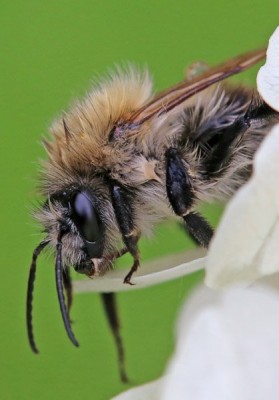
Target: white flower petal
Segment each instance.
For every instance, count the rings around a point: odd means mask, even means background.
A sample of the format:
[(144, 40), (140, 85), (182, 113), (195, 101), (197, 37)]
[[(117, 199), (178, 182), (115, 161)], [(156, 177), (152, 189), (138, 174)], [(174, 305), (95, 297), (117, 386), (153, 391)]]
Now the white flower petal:
[(232, 282), (250, 282), (262, 276), (279, 270), (279, 229), (278, 225), (279, 219), (279, 186), (278, 182), (279, 172), (279, 164), (278, 160), (279, 150), (279, 125), (276, 125), (264, 141), (255, 158), (253, 175), (250, 181), (239, 190), (228, 205), (223, 218), (212, 241), (208, 255), (206, 275), (206, 284), (211, 287), (223, 286)]
[(261, 95), (267, 104), (271, 106), (275, 110), (279, 111), (279, 26), (270, 38), (267, 53), (266, 64), (262, 67), (260, 69), (257, 76), (257, 84), (258, 90)]
[(175, 352), (164, 378), (125, 392), (112, 400), (214, 400), (218, 399), (235, 400), (277, 400), (279, 391), (278, 373), (279, 369), (279, 304), (278, 279), (276, 290), (267, 285), (265, 286), (258, 285), (248, 289), (230, 288), (226, 292), (216, 291), (203, 287), (196, 291), (184, 306), (179, 319), (177, 341)]
[(92, 279), (74, 281), (74, 290), (76, 293), (89, 292), (114, 292), (140, 289), (184, 276), (200, 270), (204, 269), (205, 265), (205, 257), (197, 258), (205, 254), (205, 250), (199, 249), (179, 254), (174, 255), (143, 264), (133, 276), (132, 281), (135, 285), (131, 286), (132, 285), (123, 284), (123, 280), (129, 270), (117, 269), (110, 271), (103, 276)]
[(203, 288), (198, 291), (185, 306), (180, 319), (179, 325), (178, 340), (174, 356), (170, 364), (164, 381), (163, 394), (161, 400), (182, 400), (186, 399), (197, 400), (214, 400), (218, 399), (235, 400), (277, 400), (279, 391), (278, 373), (279, 369), (279, 295), (273, 290), (258, 286), (251, 289), (232, 288), (222, 293)]
[(136, 387), (124, 392), (117, 396), (112, 398), (111, 400), (158, 400), (161, 398), (161, 394), (162, 386), (164, 378), (162, 378), (155, 381)]

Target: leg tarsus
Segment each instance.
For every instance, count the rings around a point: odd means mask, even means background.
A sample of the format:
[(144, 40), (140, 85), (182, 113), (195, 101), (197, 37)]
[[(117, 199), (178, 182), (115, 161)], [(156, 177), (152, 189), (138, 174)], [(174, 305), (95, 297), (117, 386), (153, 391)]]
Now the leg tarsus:
[(140, 264), (139, 260), (139, 256), (138, 253), (134, 259), (134, 262), (132, 267), (131, 268), (129, 272), (125, 277), (123, 283), (133, 285), (135, 284), (131, 282), (132, 275), (136, 272)]
[(214, 233), (213, 229), (210, 225), (199, 213), (192, 212), (183, 217), (183, 218), (186, 224), (186, 228), (188, 232), (195, 242), (199, 245), (206, 248), (208, 247)]

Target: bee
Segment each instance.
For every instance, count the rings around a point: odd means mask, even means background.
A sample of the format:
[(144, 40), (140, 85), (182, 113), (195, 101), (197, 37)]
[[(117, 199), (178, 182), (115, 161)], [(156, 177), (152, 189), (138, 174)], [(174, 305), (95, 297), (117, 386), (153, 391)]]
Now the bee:
[[(132, 68), (124, 72), (118, 71), (108, 79), (99, 82), (83, 100), (78, 102), (54, 122), (50, 130), (51, 139), (43, 141), (49, 158), (44, 162), (40, 187), (46, 202), (36, 211), (36, 217), (44, 228), (45, 238), (34, 251), (29, 276), (27, 296), (27, 326), (29, 342), (32, 350), (38, 352), (34, 337), (32, 323), (32, 301), (37, 259), (42, 250), (48, 247), (55, 251), (55, 271), (57, 292), (62, 316), (67, 334), (74, 345), (78, 344), (71, 327), (69, 312), (72, 301), (72, 290), (69, 269), (72, 265), (77, 272), (93, 277), (105, 274), (112, 266), (115, 260), (128, 252), (134, 259), (130, 271), (124, 278), (124, 284), (132, 284), (133, 273), (140, 267), (140, 256), (138, 244), (141, 237), (150, 234), (154, 225), (165, 219), (172, 218), (183, 221), (187, 232), (201, 246), (208, 247), (214, 231), (209, 224), (196, 210), (200, 201), (223, 200), (232, 195), (251, 175), (253, 155), (278, 116), (261, 98), (250, 89), (221, 82), (227, 78), (240, 72), (260, 61), (265, 55), (265, 49), (260, 49), (234, 58), (214, 68), (192, 68), (188, 78), (174, 86), (157, 94), (153, 95), (151, 79), (146, 71), (142, 73)], [(115, 298), (112, 293), (103, 293), (102, 297), (109, 323), (117, 345), (121, 377), (123, 381), (127, 380), (124, 365), (124, 352), (120, 335)]]

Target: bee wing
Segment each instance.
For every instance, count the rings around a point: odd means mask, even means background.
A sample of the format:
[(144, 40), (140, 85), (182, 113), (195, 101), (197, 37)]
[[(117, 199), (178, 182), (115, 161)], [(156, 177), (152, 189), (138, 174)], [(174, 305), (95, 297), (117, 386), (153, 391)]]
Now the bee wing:
[(200, 75), (191, 80), (185, 80), (157, 94), (153, 99), (130, 116), (129, 121), (134, 124), (139, 125), (156, 115), (157, 116), (168, 112), (176, 107), (192, 96), (207, 88), (213, 84), (223, 80), (231, 76), (241, 72), (255, 64), (265, 57), (266, 53), (266, 48), (262, 48), (248, 53), (243, 54), (217, 66), (209, 69)]

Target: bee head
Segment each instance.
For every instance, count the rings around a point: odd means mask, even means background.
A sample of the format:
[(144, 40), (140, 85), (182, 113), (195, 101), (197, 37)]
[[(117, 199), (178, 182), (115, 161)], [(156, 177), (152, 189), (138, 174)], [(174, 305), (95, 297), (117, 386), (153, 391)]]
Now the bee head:
[(105, 264), (104, 260), (109, 254), (117, 249), (120, 236), (111, 201), (109, 190), (105, 183), (103, 178), (91, 177), (90, 179), (81, 181), (77, 183), (72, 182), (69, 186), (50, 194), (42, 207), (37, 211), (35, 215), (37, 219), (44, 228), (50, 247), (56, 250), (57, 242), (57, 238), (60, 231), (63, 231), (61, 256), (63, 268), (73, 266), (77, 272), (84, 273), (90, 275), (97, 275), (105, 273), (110, 264)]

